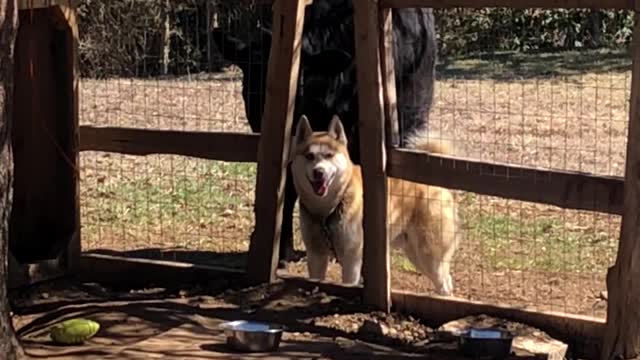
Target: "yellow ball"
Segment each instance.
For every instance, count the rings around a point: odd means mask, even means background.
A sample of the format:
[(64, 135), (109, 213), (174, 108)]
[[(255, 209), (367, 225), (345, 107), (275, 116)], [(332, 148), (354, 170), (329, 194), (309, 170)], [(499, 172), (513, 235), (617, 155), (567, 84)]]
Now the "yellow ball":
[(94, 336), (99, 331), (100, 326), (97, 322), (86, 319), (79, 318), (67, 320), (56, 325), (51, 329), (50, 336), (54, 342), (67, 345), (80, 344)]

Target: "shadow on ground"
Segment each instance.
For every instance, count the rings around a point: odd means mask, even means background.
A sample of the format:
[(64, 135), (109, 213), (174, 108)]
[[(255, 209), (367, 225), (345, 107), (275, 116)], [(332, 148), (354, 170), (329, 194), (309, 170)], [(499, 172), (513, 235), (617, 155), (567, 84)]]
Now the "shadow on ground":
[[(272, 286), (263, 286), (241, 291), (206, 296), (202, 295), (185, 298), (167, 298), (165, 294), (152, 294), (143, 299), (123, 299), (109, 301), (96, 299), (66, 305), (54, 299), (60, 295), (54, 290), (48, 298), (59, 306), (48, 311), (15, 318), (16, 327), (27, 352), (32, 358), (61, 359), (84, 359), (92, 356), (104, 359), (121, 359), (126, 360), (156, 358), (185, 359), (409, 359), (418, 357), (424, 359), (456, 359), (441, 352), (427, 351), (424, 346), (402, 345), (394, 346), (397, 340), (379, 336), (375, 340), (366, 336), (317, 325), (312, 320), (315, 316), (362, 311), (367, 311), (359, 305), (358, 299), (342, 299), (334, 298), (329, 301), (284, 284)], [(226, 348), (224, 335), (217, 327), (224, 321), (240, 319), (267, 321), (284, 325), (287, 331), (279, 351), (272, 353), (240, 354)], [(89, 318), (99, 322), (102, 326), (97, 336), (80, 346), (65, 347), (53, 345), (48, 338), (48, 331), (53, 324), (75, 317)], [(57, 285), (60, 290), (68, 292), (73, 283), (63, 282)], [(33, 294), (42, 294), (42, 289), (36, 289)], [(109, 289), (103, 289), (103, 293), (109, 293)]]
[(631, 57), (629, 51), (615, 50), (585, 50), (581, 51), (543, 52), (503, 52), (476, 54), (464, 56), (448, 57), (441, 59), (436, 70), (438, 79), (450, 79), (454, 78), (469, 79), (483, 79), (504, 80), (544, 78), (563, 76), (573, 76), (591, 73), (617, 73), (629, 71), (631, 67)]
[[(153, 260), (161, 260), (182, 262), (200, 265), (214, 266), (223, 267), (236, 270), (244, 270), (246, 265), (247, 257), (247, 252), (223, 252), (203, 251), (179, 249), (163, 248), (147, 248), (138, 250), (124, 251), (117, 251), (105, 249), (97, 249), (84, 252), (88, 254), (94, 254), (116, 256), (131, 258), (139, 258)], [(296, 251), (295, 256), (296, 259), (302, 259), (305, 253), (302, 251)]]

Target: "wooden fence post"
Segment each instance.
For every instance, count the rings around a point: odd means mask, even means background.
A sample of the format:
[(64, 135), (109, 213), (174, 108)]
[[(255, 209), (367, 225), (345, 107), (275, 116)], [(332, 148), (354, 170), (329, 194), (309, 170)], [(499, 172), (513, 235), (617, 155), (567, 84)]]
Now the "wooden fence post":
[(10, 248), (13, 256), (9, 283), (12, 287), (54, 278), (76, 271), (81, 249), (80, 236), (80, 218), (78, 156), (78, 90), (79, 80), (78, 57), (78, 27), (76, 15), (77, 0), (18, 0), (19, 27), (15, 45), (14, 94), (12, 137), (15, 178), (13, 187), (14, 196), (10, 230)]
[(262, 123), (258, 154), (258, 165), (255, 202), (255, 226), (250, 245), (247, 268), (248, 280), (255, 283), (275, 281), (282, 218), (287, 161), (289, 150), (294, 107), (298, 78), (302, 32), (304, 21), (304, 11), (308, 0), (276, 0), (274, 4), (272, 40), (269, 62), (264, 113)]
[(363, 216), (364, 238), (364, 262), (363, 266), (364, 284), (363, 302), (385, 311), (390, 311), (390, 278), (389, 246), (387, 239), (387, 189), (385, 139), (385, 108), (383, 99), (381, 66), (379, 12), (377, 0), (354, 0), (354, 18), (359, 106), (359, 123), (362, 171), (364, 186), (364, 212)]
[(640, 214), (640, 20), (636, 13), (636, 22), (633, 34), (633, 60), (628, 138), (624, 190), (624, 204), (619, 245), (616, 264), (607, 272), (608, 304), (606, 329), (604, 335), (601, 359), (626, 359), (635, 358), (640, 355), (640, 281)]

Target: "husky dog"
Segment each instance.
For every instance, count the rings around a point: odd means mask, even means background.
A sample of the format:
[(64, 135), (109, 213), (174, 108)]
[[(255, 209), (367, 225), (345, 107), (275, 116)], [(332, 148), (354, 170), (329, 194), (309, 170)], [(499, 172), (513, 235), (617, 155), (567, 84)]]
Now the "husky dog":
[[(360, 282), (362, 261), (363, 239), (363, 185), (360, 167), (351, 161), (347, 148), (347, 140), (343, 126), (339, 118), (334, 115), (326, 132), (314, 132), (304, 114), (299, 121), (291, 148), (292, 171), (295, 188), (300, 197), (300, 223), (303, 241), (307, 252), (309, 277), (315, 279), (324, 280), (330, 258), (334, 257), (342, 266), (342, 283), (353, 284)], [(452, 295), (453, 284), (450, 272), (450, 265), (459, 240), (457, 228), (458, 218), (452, 193), (446, 189), (393, 178), (388, 178), (389, 199), (388, 206), (389, 221), (388, 231), (391, 247), (402, 250), (416, 268), (431, 279), (440, 295)], [(449, 153), (449, 147), (443, 143), (428, 142), (425, 136), (419, 134), (409, 141), (415, 149), (439, 153)]]

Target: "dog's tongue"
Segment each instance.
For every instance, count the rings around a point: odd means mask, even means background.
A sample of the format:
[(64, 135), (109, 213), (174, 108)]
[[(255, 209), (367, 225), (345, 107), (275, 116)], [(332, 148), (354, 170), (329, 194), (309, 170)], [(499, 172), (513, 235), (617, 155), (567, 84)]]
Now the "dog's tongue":
[(327, 192), (327, 182), (323, 180), (319, 180), (321, 181), (313, 181), (311, 182), (314, 192), (319, 196), (324, 196)]

